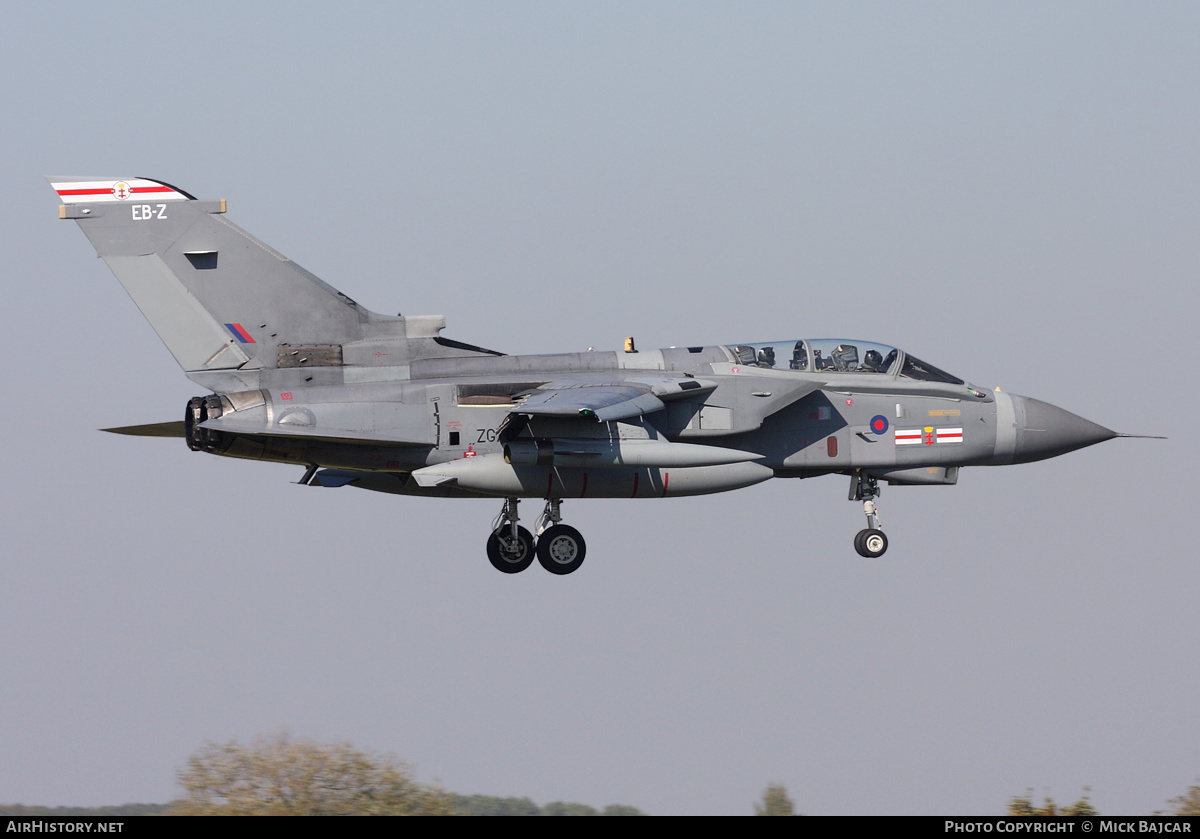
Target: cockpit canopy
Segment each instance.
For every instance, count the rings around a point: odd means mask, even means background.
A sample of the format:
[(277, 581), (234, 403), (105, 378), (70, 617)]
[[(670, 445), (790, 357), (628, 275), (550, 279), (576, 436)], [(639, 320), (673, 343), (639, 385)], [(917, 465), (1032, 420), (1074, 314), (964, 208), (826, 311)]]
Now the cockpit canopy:
[(891, 346), (866, 341), (842, 339), (794, 339), (790, 340), (747, 344), (727, 345), (740, 365), (806, 372), (860, 373), (897, 376), (910, 379), (956, 385), (965, 385), (964, 381)]

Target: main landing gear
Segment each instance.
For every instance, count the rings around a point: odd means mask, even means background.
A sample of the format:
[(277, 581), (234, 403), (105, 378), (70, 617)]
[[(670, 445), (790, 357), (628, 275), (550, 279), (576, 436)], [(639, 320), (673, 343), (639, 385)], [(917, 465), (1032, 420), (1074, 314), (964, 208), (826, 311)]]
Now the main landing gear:
[(492, 532), (487, 541), (487, 555), (493, 566), (502, 572), (512, 574), (525, 570), (532, 562), (534, 558), (533, 538), (527, 529), (518, 525), (517, 498), (506, 499), (504, 508), (493, 524)]
[(505, 573), (517, 573), (529, 567), (535, 555), (543, 568), (556, 575), (570, 574), (582, 566), (586, 553), (586, 543), (579, 531), (572, 527), (561, 523), (560, 499), (547, 499), (545, 508), (538, 520), (536, 546), (530, 532), (517, 524), (519, 498), (508, 498), (492, 526), (492, 532), (487, 541), (487, 554), (494, 567)]
[(863, 557), (873, 558), (881, 556), (886, 552), (888, 545), (887, 537), (880, 528), (880, 522), (874, 499), (879, 496), (881, 491), (876, 478), (856, 470), (851, 476), (849, 500), (862, 500), (868, 527), (857, 534), (854, 540), (855, 549)]

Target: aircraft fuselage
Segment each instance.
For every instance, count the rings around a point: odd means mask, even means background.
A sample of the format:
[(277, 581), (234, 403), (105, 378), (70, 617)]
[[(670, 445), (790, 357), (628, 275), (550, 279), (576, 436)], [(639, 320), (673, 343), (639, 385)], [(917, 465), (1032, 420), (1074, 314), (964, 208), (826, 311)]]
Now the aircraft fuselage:
[[(413, 363), (409, 380), (260, 390), (231, 399), (222, 419), (277, 427), (359, 433), (361, 440), (265, 436), (227, 432), (206, 450), (227, 456), (305, 464), (360, 474), (352, 480), (360, 487), (413, 495), (532, 497), (666, 497), (727, 491), (775, 477), (802, 478), (861, 470), (888, 482), (904, 484), (954, 484), (961, 466), (1004, 464), (1042, 459), (1112, 437), (1112, 432), (1038, 401), (963, 385), (905, 379), (894, 375), (776, 369), (738, 363), (724, 346), (632, 353), (606, 352), (436, 360)], [(666, 401), (662, 410), (618, 421), (585, 421), (578, 418), (535, 417), (514, 435), (506, 437), (504, 425), (524, 394), (559, 376), (603, 384), (615, 375), (652, 377), (663, 372), (691, 377), (712, 389)], [(422, 485), (411, 473), (437, 465), (453, 480)], [(452, 377), (436, 375), (452, 363), (460, 371)], [(325, 476), (344, 483), (351, 475)], [(1039, 427), (1028, 424), (1036, 411)], [(578, 452), (586, 439), (592, 450)]]
[[(518, 573), (536, 559), (553, 574), (577, 571), (587, 553), (583, 536), (561, 520), (562, 499), (592, 497), (666, 497), (724, 492), (778, 477), (850, 476), (850, 499), (862, 502), (868, 526), (854, 540), (862, 556), (881, 556), (888, 546), (874, 507), (880, 484), (955, 484), (961, 467), (1025, 462), (1050, 457), (1117, 436), (1114, 432), (1040, 401), (980, 389), (895, 347), (864, 340), (807, 339), (634, 351), (631, 338), (625, 351), (509, 356), (440, 336), (446, 322), (441, 315), (385, 315), (368, 310), (224, 218), (225, 201), (203, 201), (164, 182), (144, 178), (50, 177), (62, 219), (74, 219), (149, 321), (190, 380), (212, 393), (189, 400), (183, 424), (160, 423), (109, 430), (145, 436), (184, 436), (192, 450), (304, 466), (303, 484), (447, 497), (501, 497), (505, 502), (487, 540), (488, 559), (503, 573)], [(534, 533), (517, 524), (521, 498), (544, 498), (547, 504)]]

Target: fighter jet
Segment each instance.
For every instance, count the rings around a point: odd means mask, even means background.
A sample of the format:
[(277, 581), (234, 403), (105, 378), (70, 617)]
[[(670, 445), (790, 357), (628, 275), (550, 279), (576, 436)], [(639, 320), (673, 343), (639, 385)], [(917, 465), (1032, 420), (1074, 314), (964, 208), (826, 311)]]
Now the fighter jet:
[[(587, 554), (584, 536), (561, 520), (564, 499), (674, 497), (726, 492), (776, 478), (849, 477), (849, 499), (862, 503), (867, 525), (853, 539), (859, 555), (878, 558), (888, 547), (876, 507), (881, 485), (955, 485), (962, 467), (1023, 463), (1050, 458), (1122, 435), (1043, 401), (977, 387), (896, 347), (865, 340), (801, 338), (638, 351), (630, 338), (623, 350), (513, 356), (443, 337), (444, 316), (386, 316), (368, 310), (226, 219), (226, 201), (203, 201), (160, 180), (51, 175), (48, 179), (60, 199), (59, 218), (75, 220), (189, 377), (207, 392), (188, 401), (182, 422), (105, 429), (123, 434), (182, 437), (193, 452), (298, 465), (305, 485), (449, 498), (494, 498), (502, 502), (485, 543), (493, 567), (513, 575), (537, 561), (554, 575), (571, 574)], [(532, 533), (518, 523), (520, 499), (542, 499), (545, 507)]]

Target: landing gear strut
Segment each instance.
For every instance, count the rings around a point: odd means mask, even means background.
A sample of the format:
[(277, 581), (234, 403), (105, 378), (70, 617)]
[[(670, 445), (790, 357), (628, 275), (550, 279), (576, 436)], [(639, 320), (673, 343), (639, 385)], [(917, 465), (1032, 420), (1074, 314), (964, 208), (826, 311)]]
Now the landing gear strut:
[(515, 574), (528, 568), (534, 558), (533, 538), (527, 529), (518, 525), (518, 498), (507, 498), (501, 512), (493, 523), (492, 532), (487, 541), (487, 555), (493, 566), (504, 573)]
[(503, 509), (493, 523), (487, 546), (487, 554), (494, 567), (505, 573), (517, 573), (529, 567), (535, 555), (544, 569), (556, 575), (570, 574), (582, 565), (586, 552), (586, 543), (577, 529), (561, 523), (560, 499), (547, 499), (545, 508), (538, 520), (536, 546), (530, 532), (517, 524), (519, 498), (506, 498)]
[(875, 558), (883, 555), (888, 547), (887, 537), (880, 528), (880, 521), (874, 501), (881, 493), (877, 479), (856, 469), (851, 478), (849, 500), (862, 500), (868, 527), (857, 534), (854, 540), (855, 549), (862, 557)]

